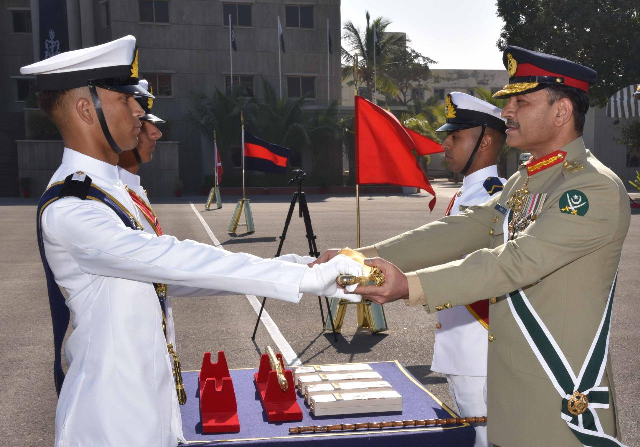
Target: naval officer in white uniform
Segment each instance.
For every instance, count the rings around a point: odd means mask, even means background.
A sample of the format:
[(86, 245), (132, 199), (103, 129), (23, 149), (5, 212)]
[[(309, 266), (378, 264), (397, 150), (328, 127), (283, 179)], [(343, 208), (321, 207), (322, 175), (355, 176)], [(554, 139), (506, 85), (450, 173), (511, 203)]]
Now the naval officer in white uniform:
[[(70, 315), (73, 329), (64, 348), (69, 367), (65, 379), (58, 354), (54, 368), (59, 397), (56, 414), (56, 446), (175, 446), (183, 438), (169, 355), (162, 327), (162, 311), (152, 283), (182, 285), (242, 294), (257, 294), (297, 302), (305, 292), (321, 295), (344, 295), (335, 285), (335, 277), (341, 273), (361, 275), (361, 267), (345, 258), (322, 269), (275, 260), (266, 260), (247, 254), (230, 252), (192, 241), (180, 241), (168, 235), (157, 237), (129, 227), (143, 219), (123, 185), (117, 167), (118, 153), (136, 147), (143, 111), (132, 96), (152, 96), (138, 86), (138, 62), (134, 37), (128, 36), (99, 46), (64, 53), (20, 69), (22, 74), (35, 75), (39, 90), (38, 99), (41, 108), (59, 128), (65, 144), (62, 163), (51, 179), (49, 195), (57, 194), (39, 205), (39, 242), (48, 279), (50, 301), (54, 331), (54, 345), (59, 348)], [(67, 291), (65, 300), (55, 284)], [(349, 299), (359, 300), (359, 296), (345, 295)]]
[[(506, 180), (498, 177), (497, 158), (505, 140), (505, 123), (501, 116), (501, 109), (473, 96), (457, 92), (448, 93), (445, 103), (446, 123), (437, 130), (448, 134), (442, 145), (451, 172), (464, 174), (462, 186), (449, 203), (446, 215), (457, 215), (470, 206), (485, 203), (492, 195), (500, 193)], [(452, 397), (461, 416), (467, 417), (487, 415), (486, 388), (488, 337), (488, 300), (468, 306), (460, 306), (438, 312), (436, 328), (432, 370), (446, 375)], [(475, 424), (476, 434), (475, 447), (488, 447), (486, 424)]]
[[(138, 210), (142, 212), (144, 218), (140, 222), (145, 232), (155, 235), (162, 235), (162, 228), (158, 218), (153, 210), (145, 188), (141, 185), (141, 179), (138, 173), (141, 165), (150, 162), (156, 149), (158, 140), (162, 137), (162, 133), (158, 126), (167, 122), (152, 111), (154, 104), (153, 98), (143, 97), (135, 98), (145, 113), (140, 119), (142, 126), (138, 139), (138, 145), (133, 150), (122, 152), (119, 156), (118, 169), (120, 178)], [(176, 342), (173, 315), (172, 297), (194, 297), (222, 295), (229, 294), (226, 292), (169, 284), (165, 301), (166, 334), (167, 342), (172, 344), (177, 352), (178, 348)], [(309, 256), (301, 256), (293, 253), (279, 256), (275, 259), (302, 264), (311, 264), (316, 258)], [(147, 80), (141, 79), (137, 85), (153, 94)]]

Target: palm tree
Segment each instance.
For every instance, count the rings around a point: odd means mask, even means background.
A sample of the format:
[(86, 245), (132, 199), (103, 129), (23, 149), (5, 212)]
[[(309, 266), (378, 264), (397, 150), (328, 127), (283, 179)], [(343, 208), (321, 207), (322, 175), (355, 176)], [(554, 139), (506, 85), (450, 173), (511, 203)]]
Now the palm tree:
[[(342, 75), (343, 79), (354, 76), (353, 65), (357, 54), (358, 60), (358, 79), (354, 79), (359, 85), (364, 84), (367, 92), (366, 97), (371, 100), (374, 89), (374, 53), (376, 49), (377, 84), (381, 92), (389, 91), (390, 94), (395, 94), (395, 88), (383, 71), (389, 62), (391, 49), (395, 47), (406, 45), (406, 38), (400, 34), (385, 34), (386, 28), (391, 24), (390, 20), (383, 17), (378, 17), (371, 22), (368, 10), (366, 16), (366, 26), (363, 31), (349, 20), (343, 27), (344, 32), (342, 37), (346, 42), (349, 49), (341, 48), (343, 64)], [(377, 49), (374, 43), (374, 27), (378, 38)]]
[(209, 97), (203, 93), (191, 93), (191, 106), (186, 115), (187, 120), (198, 127), (207, 139), (211, 139), (215, 129), (217, 139), (217, 143), (221, 159), (224, 166), (232, 166), (232, 148), (240, 146), (241, 142), (241, 127), (240, 114), (254, 99), (245, 97), (242, 88), (239, 86), (227, 95), (218, 89), (214, 92), (213, 96)]

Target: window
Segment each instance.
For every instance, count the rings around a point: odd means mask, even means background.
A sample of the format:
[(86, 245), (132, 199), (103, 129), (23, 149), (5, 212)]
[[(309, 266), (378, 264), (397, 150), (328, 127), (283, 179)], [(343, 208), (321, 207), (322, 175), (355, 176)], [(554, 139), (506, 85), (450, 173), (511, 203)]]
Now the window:
[(245, 4), (237, 4), (223, 3), (223, 25), (228, 27), (229, 23), (229, 15), (231, 15), (231, 21), (234, 26), (252, 27), (252, 14), (251, 5)]
[(141, 79), (146, 79), (152, 89), (153, 95), (156, 97), (169, 97), (173, 96), (172, 85), (172, 74), (160, 74), (148, 73), (141, 76)]
[(26, 101), (33, 90), (33, 82), (31, 79), (21, 78), (16, 78), (16, 101), (22, 102)]
[(445, 98), (445, 89), (441, 88), (436, 88), (438, 89), (434, 89), (434, 97), (435, 95), (438, 99), (439, 100), (444, 100)]
[(413, 90), (412, 88), (411, 97), (413, 99), (417, 99), (421, 101), (425, 100), (424, 99), (424, 90), (422, 89), (414, 88)]
[(13, 33), (32, 33), (31, 14), (31, 10), (12, 10), (13, 26)]
[(297, 28), (314, 29), (314, 13), (313, 6), (292, 6), (286, 6), (285, 13), (286, 11), (286, 27), (291, 28)]
[[(243, 96), (248, 97), (254, 97), (254, 89), (253, 76), (237, 75), (233, 75), (233, 87), (235, 88), (240, 84), (243, 88)], [(225, 78), (225, 85), (227, 94), (231, 93), (231, 76), (227, 75)]]
[(107, 1), (103, 1), (99, 3), (99, 15), (100, 25), (102, 29), (104, 29), (110, 27), (110, 13), (109, 2)]
[(169, 23), (169, 15), (168, 0), (139, 0), (139, 4), (140, 22), (165, 23)]
[(307, 98), (315, 99), (316, 95), (315, 86), (315, 77), (289, 76), (287, 78), (287, 89), (289, 98), (298, 98), (304, 96)]

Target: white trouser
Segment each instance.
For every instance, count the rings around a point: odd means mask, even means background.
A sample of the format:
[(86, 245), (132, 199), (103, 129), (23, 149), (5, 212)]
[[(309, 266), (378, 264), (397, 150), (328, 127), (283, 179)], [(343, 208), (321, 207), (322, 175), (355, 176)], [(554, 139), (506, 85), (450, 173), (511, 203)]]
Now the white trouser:
[[(457, 407), (457, 411), (461, 417), (475, 417), (487, 415), (487, 378), (480, 376), (472, 376), (450, 375), (446, 375), (453, 401)], [(474, 424), (476, 435), (474, 447), (492, 447), (487, 438), (487, 428), (486, 424)]]

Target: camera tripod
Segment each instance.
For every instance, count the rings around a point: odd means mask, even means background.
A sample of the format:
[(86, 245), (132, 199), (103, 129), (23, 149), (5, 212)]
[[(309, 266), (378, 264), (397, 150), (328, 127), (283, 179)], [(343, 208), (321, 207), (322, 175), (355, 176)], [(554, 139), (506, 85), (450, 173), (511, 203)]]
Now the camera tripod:
[[(305, 226), (309, 249), (309, 255), (316, 258), (320, 255), (316, 245), (316, 237), (313, 231), (312, 225), (305, 194), (302, 190), (302, 183), (306, 177), (306, 173), (301, 169), (297, 169), (293, 171), (295, 176), (287, 182), (287, 187), (297, 181), (297, 190), (293, 195), (285, 222), (277, 251), (275, 257), (281, 256), (282, 249), (295, 207), (297, 201), (299, 203), (299, 217), (303, 218)], [(328, 317), (328, 321), (330, 321), (334, 339), (337, 343), (337, 337), (334, 325), (334, 320), (331, 314), (331, 309), (328, 298), (325, 296), (325, 303), (327, 307)], [(266, 301), (266, 297), (263, 297), (262, 303), (251, 339), (255, 341), (255, 337)], [(321, 296), (318, 296), (318, 300), (321, 314), (322, 324), (322, 328), (326, 326)]]

